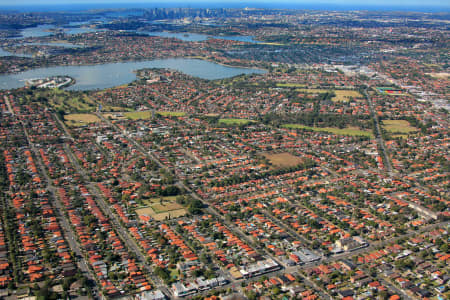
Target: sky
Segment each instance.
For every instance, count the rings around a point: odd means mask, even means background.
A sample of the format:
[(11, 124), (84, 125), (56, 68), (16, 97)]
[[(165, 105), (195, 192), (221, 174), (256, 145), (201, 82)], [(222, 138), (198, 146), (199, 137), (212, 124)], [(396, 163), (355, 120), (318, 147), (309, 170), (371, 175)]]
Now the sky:
[[(218, 4), (222, 3), (229, 7), (235, 4), (238, 7), (242, 7), (243, 2), (248, 6), (254, 4), (258, 7), (262, 7), (266, 4), (271, 7), (275, 7), (273, 0), (197, 0), (193, 1), (185, 0), (133, 0), (129, 1), (123, 0), (20, 0), (16, 1), (6, 0), (0, 0), (0, 6), (20, 6), (31, 5), (35, 6), (44, 5), (53, 5), (64, 6), (86, 4), (90, 5), (94, 4), (117, 5), (117, 4), (132, 5), (129, 3), (138, 4), (145, 4), (154, 8), (159, 3), (165, 3), (169, 2), (176, 3), (180, 3), (180, 6), (187, 7), (194, 3), (196, 7), (204, 3), (206, 7), (214, 3)], [(281, 0), (277, 3), (283, 3), (283, 6), (289, 5), (294, 6), (321, 4), (330, 4), (339, 6), (352, 7), (350, 6), (360, 7), (364, 5), (389, 6), (403, 7), (407, 8), (413, 6), (442, 6), (446, 7), (450, 6), (450, 1), (444, 0), (367, 0), (363, 1), (357, 0)]]

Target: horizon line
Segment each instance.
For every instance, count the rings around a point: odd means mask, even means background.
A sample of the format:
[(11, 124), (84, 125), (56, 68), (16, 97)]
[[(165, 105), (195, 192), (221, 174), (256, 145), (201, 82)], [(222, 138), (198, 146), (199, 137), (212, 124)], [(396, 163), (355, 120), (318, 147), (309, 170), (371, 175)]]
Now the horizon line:
[[(320, 2), (299, 2), (293, 3), (287, 0), (283, 0), (277, 3), (277, 7), (273, 7), (273, 3), (265, 0), (255, 2), (223, 1), (216, 1), (206, 2), (201, 0), (188, 3), (182, 0), (170, 0), (165, 2), (152, 3), (140, 1), (134, 2), (128, 2), (124, 1), (107, 3), (102, 1), (88, 2), (60, 3), (62, 4), (48, 3), (6, 3), (0, 4), (0, 10), (13, 10), (17, 9), (21, 12), (34, 12), (34, 8), (45, 8), (48, 10), (38, 10), (42, 12), (49, 11), (59, 11), (64, 12), (64, 9), (80, 11), (95, 9), (132, 9), (155, 8), (175, 8), (216, 9), (220, 8), (231, 9), (242, 9), (246, 8), (263, 9), (277, 9), (284, 10), (288, 9), (297, 10), (315, 10), (332, 11), (336, 10), (345, 11), (363, 11), (367, 10), (382, 11), (445, 13), (450, 13), (450, 3), (446, 4), (440, 3), (432, 3), (426, 4), (420, 3), (409, 5), (398, 3), (388, 3), (384, 4), (368, 3), (350, 3), (346, 4), (342, 3)], [(28, 11), (23, 9), (28, 7)]]

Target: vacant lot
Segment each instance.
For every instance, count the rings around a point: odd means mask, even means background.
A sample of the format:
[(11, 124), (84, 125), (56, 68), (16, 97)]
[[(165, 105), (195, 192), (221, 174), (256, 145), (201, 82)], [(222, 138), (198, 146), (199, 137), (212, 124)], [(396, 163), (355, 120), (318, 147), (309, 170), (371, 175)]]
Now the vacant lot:
[(67, 125), (72, 126), (80, 126), (87, 125), (93, 123), (99, 122), (101, 121), (96, 115), (92, 114), (70, 114), (64, 116), (65, 122)]
[(416, 132), (418, 129), (410, 125), (408, 121), (404, 120), (384, 120), (383, 123), (383, 128), (387, 131), (391, 133), (395, 133), (406, 134)]
[(303, 162), (303, 160), (299, 157), (293, 155), (289, 153), (285, 152), (286, 153), (280, 153), (274, 154), (266, 153), (262, 155), (267, 158), (273, 166), (280, 167), (291, 167), (296, 166)]
[(158, 221), (164, 220), (167, 218), (175, 218), (183, 216), (187, 213), (184, 207), (176, 202), (176, 197), (165, 197), (161, 198), (154, 198), (147, 201), (146, 202), (147, 207), (142, 208), (135, 211), (139, 215), (146, 215)]
[(219, 124), (232, 125), (245, 125), (255, 121), (244, 119), (238, 119), (228, 118), (226, 119), (219, 119)]
[(349, 127), (341, 129), (340, 128), (326, 127), (311, 127), (299, 124), (287, 124), (283, 125), (284, 128), (299, 129), (303, 129), (312, 131), (323, 132), (327, 132), (332, 133), (338, 135), (359, 136), (366, 136), (372, 138), (373, 138), (373, 134), (371, 131), (367, 130), (362, 130), (356, 127)]

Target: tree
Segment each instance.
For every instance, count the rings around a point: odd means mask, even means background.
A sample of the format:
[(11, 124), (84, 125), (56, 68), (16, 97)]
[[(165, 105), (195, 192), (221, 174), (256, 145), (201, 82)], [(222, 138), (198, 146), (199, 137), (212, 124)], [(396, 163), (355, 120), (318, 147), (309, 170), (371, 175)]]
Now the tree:
[(257, 299), (257, 295), (255, 291), (251, 290), (250, 291), (246, 291), (245, 293), (248, 299), (251, 300), (255, 300)]
[(387, 291), (378, 291), (378, 299), (382, 300), (386, 300), (389, 299), (389, 295)]
[(64, 121), (64, 117), (66, 114), (66, 112), (62, 109), (58, 109), (58, 111), (56, 113), (59, 119), (63, 121)]
[(281, 291), (279, 287), (274, 287), (272, 290), (272, 294), (275, 295), (279, 295)]
[(203, 204), (200, 200), (196, 199), (192, 199), (192, 200), (189, 205), (188, 209), (189, 213), (194, 214), (202, 214)]
[(170, 275), (167, 270), (162, 268), (158, 266), (159, 267), (155, 267), (154, 272), (155, 270), (155, 274), (156, 274), (166, 282), (166, 283), (169, 282), (170, 278)]

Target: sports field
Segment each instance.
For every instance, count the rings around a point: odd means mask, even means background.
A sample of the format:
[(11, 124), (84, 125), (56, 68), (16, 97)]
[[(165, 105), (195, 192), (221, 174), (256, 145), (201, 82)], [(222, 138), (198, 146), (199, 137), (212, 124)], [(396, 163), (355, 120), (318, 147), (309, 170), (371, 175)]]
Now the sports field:
[(383, 120), (382, 125), (383, 128), (387, 131), (391, 133), (395, 133), (406, 134), (412, 133), (418, 131), (418, 128), (411, 126), (409, 122), (405, 120)]
[(386, 87), (377, 87), (376, 90), (381, 94), (387, 95), (391, 95), (396, 96), (405, 95), (405, 94), (402, 90), (394, 88)]
[(304, 84), (288, 83), (276, 83), (277, 87), (290, 87), (305, 88), (305, 85)]
[(184, 207), (176, 202), (176, 197), (164, 197), (160, 198), (153, 198), (145, 202), (146, 207), (141, 208), (136, 210), (137, 216), (145, 215), (150, 217), (155, 220), (160, 221), (167, 219), (175, 218), (183, 216), (187, 213)]
[(350, 98), (360, 98), (364, 97), (357, 91), (353, 90), (334, 90), (334, 92), (336, 96), (332, 98), (332, 101), (339, 102), (346, 102), (350, 100)]
[(219, 124), (232, 125), (245, 125), (255, 121), (244, 119), (239, 119), (227, 118), (225, 119), (219, 119)]
[(286, 152), (282, 153), (273, 154), (269, 153), (264, 153), (263, 156), (267, 158), (273, 166), (280, 167), (291, 167), (296, 166), (303, 162), (303, 160), (299, 157), (298, 157)]
[[(124, 117), (125, 117), (132, 120), (149, 119), (151, 118), (153, 114), (152, 111), (137, 111), (133, 112), (128, 112), (124, 113)], [(176, 117), (180, 117), (185, 115), (185, 113), (183, 112), (178, 112), (163, 111), (159, 111), (154, 113), (165, 117), (169, 116)]]
[(65, 122), (68, 126), (82, 126), (87, 125), (93, 123), (99, 122), (101, 121), (96, 115), (92, 114), (69, 114), (64, 116)]
[(281, 127), (293, 129), (303, 129), (312, 131), (323, 132), (327, 132), (332, 133), (338, 135), (359, 136), (366, 136), (372, 138), (373, 138), (373, 134), (371, 131), (367, 130), (362, 130), (356, 127), (349, 127), (341, 129), (340, 128), (326, 127), (312, 127), (299, 124), (286, 124)]
[(357, 91), (353, 90), (348, 90), (326, 89), (318, 89), (314, 88), (310, 89), (306, 88), (301, 88), (296, 90), (307, 94), (320, 94), (328, 92), (333, 92), (335, 95), (331, 100), (335, 102), (346, 102), (350, 100), (352, 98), (360, 98), (364, 97)]

